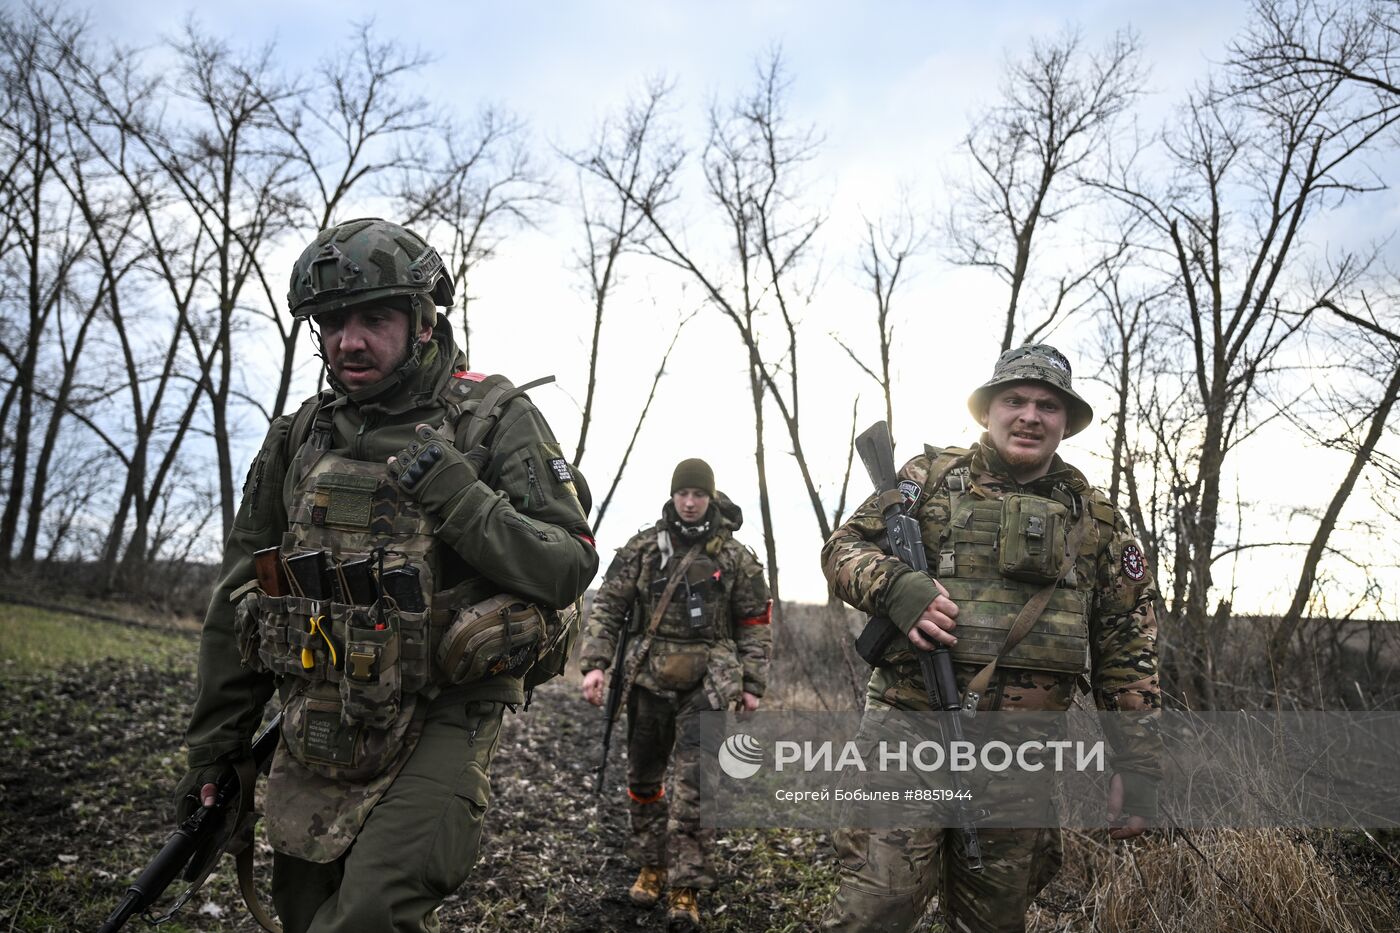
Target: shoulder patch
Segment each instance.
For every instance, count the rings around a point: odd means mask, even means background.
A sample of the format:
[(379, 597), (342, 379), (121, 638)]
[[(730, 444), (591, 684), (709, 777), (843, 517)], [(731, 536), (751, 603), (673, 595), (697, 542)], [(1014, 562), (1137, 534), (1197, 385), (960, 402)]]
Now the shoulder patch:
[(571, 482), (574, 478), (568, 463), (564, 458), (560, 457), (549, 460), (549, 465), (556, 478), (560, 483)]
[(1121, 562), (1121, 568), (1124, 575), (1133, 582), (1140, 582), (1146, 577), (1146, 569), (1145, 558), (1141, 550), (1135, 542), (1130, 542), (1123, 547)]
[(900, 481), (897, 485), (897, 489), (905, 503), (906, 509), (912, 510), (918, 501), (922, 494), (922, 487), (913, 480), (908, 479)]
[(482, 382), (487, 378), (487, 374), (468, 371), (460, 371), (453, 374), (453, 378), (467, 380), (474, 382)]

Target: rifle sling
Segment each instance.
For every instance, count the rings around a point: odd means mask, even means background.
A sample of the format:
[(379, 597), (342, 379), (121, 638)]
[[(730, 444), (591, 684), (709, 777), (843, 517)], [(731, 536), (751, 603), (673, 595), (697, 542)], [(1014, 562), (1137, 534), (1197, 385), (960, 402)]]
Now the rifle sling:
[(965, 692), (965, 711), (971, 712), (967, 705), (969, 701), (974, 705), (985, 695), (1000, 660), (1012, 651), (1034, 627), (1043, 613), (1060, 581), (1070, 572), (1078, 555), (1079, 548), (1090, 523), (1089, 510), (1081, 504), (1081, 517), (1068, 536), (1067, 553), (1057, 578), (1035, 593), (1019, 612), (998, 654), (974, 675)]
[(628, 664), (621, 696), (617, 709), (617, 716), (626, 708), (632, 687), (638, 673), (648, 654), (656, 632), (677, 587), (684, 578), (690, 565), (703, 548), (703, 542), (698, 542), (690, 547), (672, 574), (657, 604), (654, 608), (641, 644), (637, 652)]
[(239, 797), (235, 828), (226, 850), (234, 856), (240, 890), (250, 914), (267, 933), (282, 933), (281, 928), (263, 909), (258, 901), (253, 876), (254, 859), (253, 829), (257, 818), (254, 793), (258, 771), (255, 761), (251, 758), (245, 758), (233, 764), (239, 783)]
[(254, 846), (250, 845), (239, 851), (235, 858), (239, 887), (246, 906), (257, 923), (268, 933), (282, 933), (281, 927), (262, 908), (257, 897), (253, 875), (253, 854)]

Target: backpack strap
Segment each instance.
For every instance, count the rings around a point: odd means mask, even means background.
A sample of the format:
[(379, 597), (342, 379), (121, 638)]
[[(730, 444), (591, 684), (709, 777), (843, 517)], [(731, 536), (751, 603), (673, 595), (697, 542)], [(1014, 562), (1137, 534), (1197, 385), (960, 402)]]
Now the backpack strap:
[(447, 381), (439, 397), (446, 410), (442, 425), (452, 424), (457, 448), (465, 453), (488, 441), (491, 433), (495, 429), (506, 406), (517, 397), (534, 388), (554, 382), (554, 375), (546, 376), (516, 387), (504, 375), (496, 374), (480, 378), (458, 372)]
[(285, 451), (289, 461), (298, 470), (297, 479), (298, 484), (305, 479), (306, 474), (329, 448), (333, 430), (333, 411), (336, 394), (328, 389), (323, 391), (303, 402), (293, 418), (285, 443)]

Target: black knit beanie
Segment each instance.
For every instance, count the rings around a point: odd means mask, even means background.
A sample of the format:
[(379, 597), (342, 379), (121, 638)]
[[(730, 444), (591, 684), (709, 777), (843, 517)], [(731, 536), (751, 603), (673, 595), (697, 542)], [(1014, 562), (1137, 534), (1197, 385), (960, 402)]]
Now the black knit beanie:
[(695, 488), (703, 491), (713, 499), (715, 495), (715, 481), (713, 471), (709, 464), (698, 458), (691, 458), (682, 461), (677, 465), (673, 473), (670, 490), (672, 494), (683, 488)]

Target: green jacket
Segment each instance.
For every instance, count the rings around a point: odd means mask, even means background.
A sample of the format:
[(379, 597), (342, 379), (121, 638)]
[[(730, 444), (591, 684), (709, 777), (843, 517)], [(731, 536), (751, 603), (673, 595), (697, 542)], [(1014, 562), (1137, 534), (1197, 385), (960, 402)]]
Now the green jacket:
[[(548, 608), (565, 608), (584, 592), (597, 571), (598, 560), (585, 515), (572, 482), (563, 481), (547, 464), (563, 456), (546, 422), (528, 398), (520, 395), (507, 404), (488, 442), (489, 456), (479, 478), (438, 526), (440, 590), (462, 584), (464, 606), (499, 592), (518, 593)], [(294, 415), (275, 419), (249, 469), (240, 506), (225, 549), (221, 573), (204, 620), (198, 667), (198, 693), (186, 736), (191, 768), (244, 756), (275, 685), (273, 677), (241, 666), (229, 594), (254, 578), (253, 552), (280, 544), (288, 525), (284, 499), (295, 482), (288, 469), (302, 438), (290, 438)], [(422, 364), (402, 385), (370, 387), (338, 398), (331, 452), (354, 459), (382, 462), (411, 443), (417, 423), (440, 424), (445, 412), (439, 396), (449, 380), (466, 368), (445, 317), (439, 316), (432, 342), (424, 351)], [(460, 688), (466, 700), (523, 701), (522, 679), (498, 676)]]

